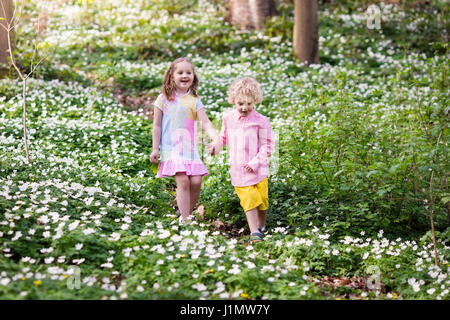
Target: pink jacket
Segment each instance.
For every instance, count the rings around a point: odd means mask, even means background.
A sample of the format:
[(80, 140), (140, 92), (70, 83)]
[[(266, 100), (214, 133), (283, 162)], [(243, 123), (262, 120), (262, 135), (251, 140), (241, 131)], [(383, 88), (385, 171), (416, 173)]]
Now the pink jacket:
[[(274, 147), (274, 140), (270, 120), (266, 117), (254, 110), (245, 117), (241, 116), (237, 110), (233, 109), (232, 111), (228, 112), (223, 116), (222, 127), (220, 135), (223, 146), (228, 144), (229, 154), (231, 181), (232, 185), (238, 187), (254, 185), (269, 176), (269, 157)], [(255, 172), (249, 173), (243, 166), (247, 163)]]

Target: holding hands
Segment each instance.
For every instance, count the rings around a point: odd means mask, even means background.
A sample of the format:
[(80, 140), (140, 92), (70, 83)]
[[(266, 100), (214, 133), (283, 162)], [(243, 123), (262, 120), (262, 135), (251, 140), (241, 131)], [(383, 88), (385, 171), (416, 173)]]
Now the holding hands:
[(206, 152), (211, 155), (216, 155), (220, 152), (222, 147), (219, 142), (211, 142), (210, 144), (206, 145)]
[[(223, 146), (219, 143), (221, 142), (214, 142), (207, 144), (205, 150), (206, 148), (206, 152), (210, 155), (216, 155), (221, 151), (222, 147)], [(247, 163), (243, 165), (247, 172), (252, 173), (256, 172), (254, 171)]]

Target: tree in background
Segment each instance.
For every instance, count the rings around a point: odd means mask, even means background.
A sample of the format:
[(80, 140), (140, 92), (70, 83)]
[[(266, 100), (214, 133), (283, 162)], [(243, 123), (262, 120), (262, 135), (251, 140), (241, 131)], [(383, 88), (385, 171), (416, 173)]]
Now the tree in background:
[[(10, 0), (0, 0), (1, 4), (0, 9), (0, 64), (0, 76), (7, 72), (8, 66), (8, 55), (9, 57), (8, 48), (9, 48), (8, 43), (8, 39), (7, 22), (11, 20), (13, 10), (12, 1)], [(13, 30), (9, 30), (9, 37), (13, 39)]]
[(318, 7), (317, 0), (295, 0), (295, 18), (293, 34), (293, 49), (296, 57), (307, 64), (315, 63), (319, 63), (318, 24)]
[(263, 27), (267, 18), (278, 14), (275, 4), (275, 0), (229, 0), (228, 5), (228, 11), (227, 20), (233, 25), (241, 29), (259, 29)]
[[(22, 82), (23, 129), (24, 141), (26, 156), (28, 164), (31, 164), (29, 154), (27, 128), (27, 112), (26, 105), (27, 81), (32, 75), (36, 69), (43, 61), (47, 56), (43, 54), (44, 49), (48, 48), (49, 44), (46, 42), (39, 42), (42, 35), (43, 29), (41, 25), (41, 21), (45, 14), (39, 14), (38, 22), (36, 28), (37, 32), (35, 39), (30, 39), (30, 43), (33, 45), (32, 54), (29, 62), (23, 63), (17, 63), (15, 57), (16, 53), (13, 49), (14, 43), (12, 36), (15, 29), (20, 23), (21, 15), (24, 4), (16, 0), (14, 0), (14, 6), (11, 0), (0, 0), (0, 27), (6, 36), (6, 48), (7, 56), (9, 56), (11, 64)], [(3, 41), (0, 46), (3, 50)], [(37, 56), (40, 52), (40, 57)]]

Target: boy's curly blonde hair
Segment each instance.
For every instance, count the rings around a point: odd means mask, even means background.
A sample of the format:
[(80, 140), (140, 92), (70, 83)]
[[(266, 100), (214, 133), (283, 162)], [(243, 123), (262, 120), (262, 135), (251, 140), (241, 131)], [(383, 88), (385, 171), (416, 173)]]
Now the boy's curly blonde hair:
[(250, 77), (242, 77), (244, 78), (239, 78), (233, 81), (228, 89), (227, 93), (228, 97), (228, 102), (232, 104), (236, 103), (237, 98), (244, 97), (253, 101), (253, 103), (259, 103), (262, 101), (263, 95), (262, 91), (258, 82), (254, 79)]

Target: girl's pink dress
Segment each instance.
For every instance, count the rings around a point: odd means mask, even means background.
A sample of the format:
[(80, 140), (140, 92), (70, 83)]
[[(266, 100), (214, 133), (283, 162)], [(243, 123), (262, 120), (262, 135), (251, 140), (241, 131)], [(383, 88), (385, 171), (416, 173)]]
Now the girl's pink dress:
[(178, 172), (185, 172), (187, 176), (198, 175), (203, 176), (208, 174), (208, 170), (201, 160), (195, 143), (196, 129), (197, 111), (204, 107), (199, 97), (195, 97), (189, 92), (182, 96), (178, 96), (172, 101), (167, 100), (161, 93), (153, 104), (163, 112), (161, 138), (160, 147), (161, 161), (156, 177), (164, 177), (173, 176)]

